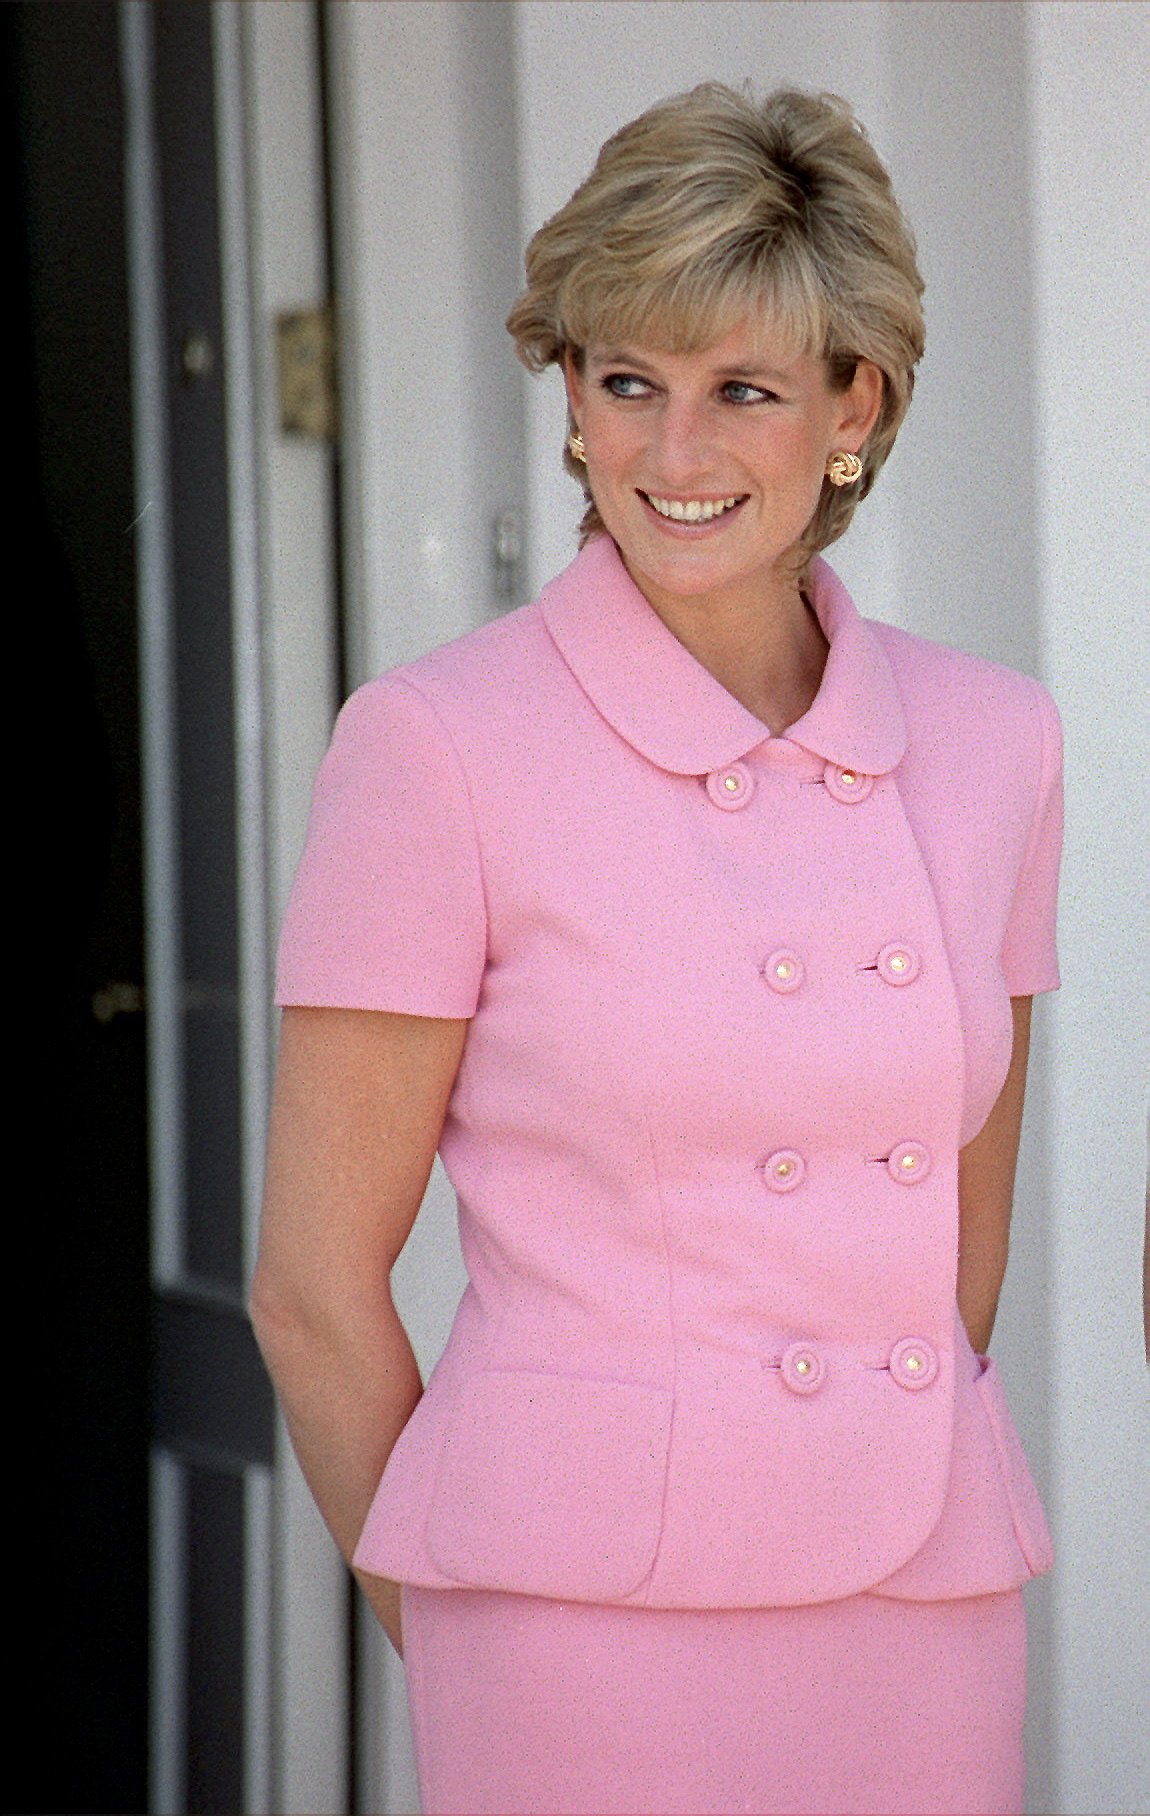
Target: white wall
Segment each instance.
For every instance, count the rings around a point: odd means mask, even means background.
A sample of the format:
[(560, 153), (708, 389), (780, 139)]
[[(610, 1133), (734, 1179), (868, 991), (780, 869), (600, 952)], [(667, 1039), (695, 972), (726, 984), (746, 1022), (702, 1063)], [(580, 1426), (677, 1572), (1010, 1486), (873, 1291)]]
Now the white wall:
[(491, 545), (496, 514), (521, 500), (522, 450), (518, 383), (502, 324), (518, 285), (514, 85), (508, 7), (497, 1), (344, 0), (330, 8), (338, 285), (349, 519), (347, 549), (352, 595), (352, 679), (361, 680), (481, 622), (493, 608)]
[(1141, 1281), (1146, 1170), (1147, 978), (1145, 925), (1147, 726), (1145, 387), (1147, 365), (1145, 169), (1150, 16), (1143, 7), (1047, 4), (1028, 9), (1035, 302), (1031, 331), (1038, 403), (1038, 525), (1044, 669), (1064, 712), (1067, 745), (1068, 823), (1061, 929), (1065, 983), (1049, 1027), (1053, 1514), (1063, 1562), (1055, 1581), (1054, 1729), (1058, 1807), (1078, 1813), (1150, 1810), (1150, 1752), (1146, 1689), (1150, 1679), (1150, 1473)]
[[(521, 0), (439, 6), (432, 0), (332, 7), (346, 387), (354, 409), (348, 442), (358, 677), (467, 627), (491, 608), (468, 577), (484, 570), (491, 507), (519, 487), (517, 423), (524, 424), (530, 535), (527, 593), (571, 558), (581, 497), (558, 463), (564, 418), (559, 380), (520, 378), (502, 327), (521, 243), (588, 170), (601, 138), (650, 101), (706, 77), (836, 89), (853, 100), (888, 163), (919, 237), (927, 284), (928, 349), (912, 414), (875, 495), (834, 557), (866, 610), (1043, 675), (1064, 706), (1070, 773), (1062, 1001), (1040, 1008), (1012, 1267), (996, 1348), (1053, 1516), (1061, 1568), (1034, 1590), (1030, 1808), (1073, 1816), (1150, 1808), (1150, 1785), (1138, 1777), (1146, 1568), (1145, 1383), (1137, 1318), (1145, 1131), (1135, 1063), (1146, 1036), (1129, 929), (1136, 921), (1134, 789), (1148, 766), (1140, 708), (1134, 484), (1143, 471), (1144, 423), (1135, 420), (1134, 269), (1146, 236), (1130, 227), (1147, 140), (1145, 6), (917, 0)], [(442, 1320), (445, 1234), (410, 1263), (422, 1330)]]
[[(337, 694), (332, 462), (327, 447), (285, 436), (279, 429), (274, 327), (276, 313), (320, 304), (328, 297), (316, 7), (293, 2), (290, 6), (216, 6), (217, 64), (221, 80), (238, 84), (246, 167), (255, 522), (243, 523), (258, 550), (267, 929), (263, 956), (268, 962), (304, 835), (312, 777), (326, 745)], [(281, 1428), (271, 1496), (274, 1506), (266, 1601), (249, 1582), (249, 1621), (264, 1620), (272, 1659), (265, 1704), (270, 1767), (265, 1793), (251, 1808), (308, 1812), (310, 1816), (343, 1808), (346, 1776), (346, 1575)], [(257, 1015), (267, 1024), (270, 977), (256, 979)], [(248, 1663), (252, 1709), (262, 1698), (255, 1665)], [(245, 1091), (259, 1097), (249, 1070)], [(251, 1729), (265, 1725), (249, 1711)]]

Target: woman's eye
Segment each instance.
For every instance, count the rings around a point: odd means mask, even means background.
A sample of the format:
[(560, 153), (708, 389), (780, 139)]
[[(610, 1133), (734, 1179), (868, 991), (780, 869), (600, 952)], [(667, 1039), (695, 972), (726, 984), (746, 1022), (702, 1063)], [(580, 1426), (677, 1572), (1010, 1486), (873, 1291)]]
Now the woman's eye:
[(601, 382), (604, 389), (614, 396), (621, 398), (631, 398), (646, 395), (649, 389), (647, 382), (636, 375), (625, 373), (612, 373), (606, 375)]
[(729, 401), (738, 404), (752, 404), (771, 399), (774, 394), (744, 381), (729, 381), (724, 387), (724, 393)]

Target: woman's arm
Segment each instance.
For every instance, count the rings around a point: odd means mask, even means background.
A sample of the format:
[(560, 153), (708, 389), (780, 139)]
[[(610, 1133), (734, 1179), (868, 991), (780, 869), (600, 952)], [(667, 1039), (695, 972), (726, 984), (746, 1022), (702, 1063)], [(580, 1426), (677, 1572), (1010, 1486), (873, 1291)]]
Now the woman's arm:
[(1015, 1172), (1020, 1139), (1029, 1047), (1032, 997), (1013, 998), (1013, 1050), (1006, 1080), (987, 1121), (980, 1133), (959, 1152), (959, 1250), (957, 1296), (959, 1309), (975, 1352), (983, 1353), (989, 1344), (1007, 1260)]
[[(387, 1457), (423, 1391), (415, 1358), (391, 1299), (390, 1272), (412, 1227), (428, 1178), (466, 1036), (467, 1022), (354, 1010), (290, 1007), (284, 1013), (270, 1136), (263, 1222), (250, 1308), (256, 1335), (284, 1407), (291, 1438), (311, 1490), (342, 1553), (349, 1560)], [(398, 1649), (400, 1644), (398, 1586), (378, 1577), (360, 1576), (366, 1595)]]

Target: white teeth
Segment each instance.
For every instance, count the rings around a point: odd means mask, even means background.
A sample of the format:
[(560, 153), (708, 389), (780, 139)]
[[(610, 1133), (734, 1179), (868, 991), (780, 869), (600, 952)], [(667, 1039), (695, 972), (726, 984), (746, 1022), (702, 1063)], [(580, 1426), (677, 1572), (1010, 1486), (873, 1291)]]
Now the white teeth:
[(685, 501), (659, 498), (649, 494), (645, 494), (653, 508), (661, 515), (676, 521), (691, 523), (707, 522), (721, 515), (735, 506), (740, 500), (737, 495), (718, 501), (695, 500)]

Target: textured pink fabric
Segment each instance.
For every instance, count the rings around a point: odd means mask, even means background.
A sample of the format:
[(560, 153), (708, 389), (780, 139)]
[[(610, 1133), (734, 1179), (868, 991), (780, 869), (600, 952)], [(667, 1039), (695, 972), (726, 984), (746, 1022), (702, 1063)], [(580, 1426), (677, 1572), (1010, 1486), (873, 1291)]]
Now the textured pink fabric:
[(695, 1612), (606, 1607), (487, 1592), (408, 1589), (404, 1597), (405, 1658), (424, 1816), (607, 1813), (823, 1816), (1011, 1816), (1022, 1809), (1022, 1721), (1025, 1690), (1025, 1634), (1020, 1592), (950, 1602), (901, 1604), (869, 1595), (808, 1608)]
[(993, 1371), (979, 1371), (956, 1321), (957, 1155), (992, 1107), (1010, 1058), (1010, 997), (1055, 986), (1053, 919), (1060, 814), (1058, 722), (1046, 694), (1029, 678), (862, 619), (827, 565), (816, 567), (814, 602), (831, 648), (819, 697), (785, 737), (773, 738), (670, 635), (601, 537), (532, 605), (361, 690), (344, 710), (323, 774), (281, 950), (279, 1000), (473, 1017), (440, 1148), (458, 1196), (469, 1280), (445, 1356), (393, 1454), (360, 1541), (359, 1563), (406, 1581), (675, 1608), (811, 1603), (877, 1587), (901, 1597), (962, 1597), (1010, 1588), (1049, 1564), (1049, 1538)]

